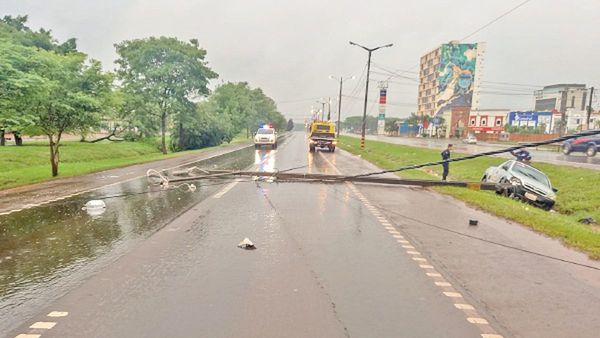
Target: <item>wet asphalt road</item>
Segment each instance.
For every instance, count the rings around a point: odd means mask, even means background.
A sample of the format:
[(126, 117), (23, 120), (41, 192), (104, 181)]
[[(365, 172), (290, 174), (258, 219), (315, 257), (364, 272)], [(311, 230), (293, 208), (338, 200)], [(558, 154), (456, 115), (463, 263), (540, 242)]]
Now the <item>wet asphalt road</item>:
[[(475, 145), (463, 143), (461, 140), (430, 139), (401, 137), (395, 137), (372, 135), (368, 135), (367, 139), (390, 143), (408, 145), (432, 149), (444, 149), (448, 143), (453, 143), (455, 151), (468, 154), (473, 154), (477, 153), (497, 150), (511, 145), (507, 145), (488, 143), (479, 143)], [(600, 155), (589, 157), (583, 153), (577, 152), (565, 155), (557, 151), (549, 151), (529, 149), (534, 162), (540, 162), (577, 167), (595, 170), (600, 170)], [(496, 155), (499, 157), (510, 159), (515, 158), (509, 154)], [(347, 134), (348, 136), (359, 137), (361, 135), (352, 134)]]
[[(79, 284), (63, 290), (64, 296), (38, 308), (36, 314), (5, 336), (12, 337), (22, 333), (38, 333), (45, 337), (228, 337), (236, 336), (265, 337), (481, 337), (481, 333), (499, 333), (506, 337), (593, 337), (600, 329), (596, 316), (600, 311), (600, 272), (527, 254), (456, 234), (440, 228), (600, 267), (583, 255), (521, 227), (471, 209), (449, 198), (417, 189), (363, 185), (332, 185), (297, 183), (277, 184), (242, 180), (209, 192), (189, 210), (146, 239), (139, 241), (124, 254)], [(303, 166), (295, 171), (318, 173), (352, 173), (373, 170), (372, 166), (343, 152), (308, 154), (304, 133), (297, 133), (276, 151), (258, 150), (254, 152), (254, 168), (268, 171)], [(258, 245), (256, 250), (246, 251), (235, 247), (246, 236)], [(30, 329), (33, 322), (57, 322), (52, 329)], [(52, 311), (68, 311), (68, 316), (55, 318), (45, 316)], [(473, 228), (466, 225), (467, 220), (474, 217), (480, 220), (480, 226)], [(474, 309), (458, 309), (455, 304), (468, 304)]]

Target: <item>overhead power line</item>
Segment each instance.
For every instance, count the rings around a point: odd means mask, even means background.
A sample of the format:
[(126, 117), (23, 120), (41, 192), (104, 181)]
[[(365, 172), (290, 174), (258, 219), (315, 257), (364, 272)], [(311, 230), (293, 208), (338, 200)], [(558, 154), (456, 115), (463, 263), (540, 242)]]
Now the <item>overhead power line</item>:
[(463, 41), (478, 33), (501, 19), (506, 16), (523, 6), (527, 3), (531, 1), (532, 0), (525, 0), (520, 3), (502, 14), (484, 25), (480, 27), (473, 32), (467, 35), (458, 41)]

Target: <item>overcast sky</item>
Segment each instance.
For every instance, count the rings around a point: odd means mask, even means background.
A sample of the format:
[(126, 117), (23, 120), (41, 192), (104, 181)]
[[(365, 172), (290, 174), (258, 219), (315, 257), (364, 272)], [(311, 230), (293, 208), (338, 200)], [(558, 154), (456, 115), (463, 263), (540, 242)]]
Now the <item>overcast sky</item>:
[[(343, 116), (362, 114), (362, 100), (364, 93), (364, 78), (360, 78), (365, 67), (367, 54), (361, 49), (348, 45), (349, 39), (369, 47), (394, 42), (394, 46), (373, 53), (372, 78), (379, 81), (387, 78), (383, 69), (416, 71), (420, 56), (446, 42), (463, 38), (524, 0), (431, 0), (399, 1), (231, 0), (210, 1), (186, 0), (0, 0), (0, 15), (29, 15), (31, 28), (48, 27), (60, 41), (76, 36), (79, 49), (102, 61), (106, 69), (113, 69), (116, 56), (113, 44), (122, 40), (163, 35), (184, 39), (197, 38), (207, 51), (209, 64), (220, 76), (213, 86), (222, 81), (247, 81), (253, 86), (261, 88), (278, 103), (278, 107), (286, 116), (298, 119), (305, 118), (318, 97), (337, 97), (339, 84), (329, 79), (329, 75), (357, 76), (356, 80), (345, 83), (343, 103)], [(533, 109), (532, 86), (570, 82), (594, 85), (600, 90), (600, 27), (598, 20), (600, 0), (533, 0), (463, 42), (487, 42), (482, 80), (487, 82), (481, 90), (494, 93), (482, 95), (480, 108)], [(414, 80), (396, 77), (391, 79), (388, 91), (388, 116), (405, 116), (416, 110), (417, 84)], [(376, 114), (376, 83), (372, 83), (369, 113)], [(501, 82), (529, 85), (523, 86), (497, 84), (488, 82)], [(416, 74), (408, 72), (402, 75), (416, 78)]]

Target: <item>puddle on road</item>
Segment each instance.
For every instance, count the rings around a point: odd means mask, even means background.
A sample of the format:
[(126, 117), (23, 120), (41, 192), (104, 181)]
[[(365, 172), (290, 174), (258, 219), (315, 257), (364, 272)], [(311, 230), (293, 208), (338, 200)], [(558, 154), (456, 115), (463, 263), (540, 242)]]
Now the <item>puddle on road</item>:
[[(195, 192), (186, 192), (183, 188), (163, 191), (156, 187), (149, 188), (146, 177), (101, 189), (57, 202), (0, 217), (0, 319), (0, 332), (6, 332), (13, 325), (27, 318), (36, 310), (63, 294), (87, 276), (119, 257), (140, 240), (146, 238), (183, 212), (204, 199), (212, 192), (222, 187), (222, 181), (210, 181), (194, 182), (198, 188)], [(255, 161), (255, 149), (247, 148), (211, 159), (193, 163), (189, 165), (207, 169), (244, 169)], [(98, 216), (90, 216), (82, 207), (91, 199), (102, 199), (106, 204), (106, 211)]]

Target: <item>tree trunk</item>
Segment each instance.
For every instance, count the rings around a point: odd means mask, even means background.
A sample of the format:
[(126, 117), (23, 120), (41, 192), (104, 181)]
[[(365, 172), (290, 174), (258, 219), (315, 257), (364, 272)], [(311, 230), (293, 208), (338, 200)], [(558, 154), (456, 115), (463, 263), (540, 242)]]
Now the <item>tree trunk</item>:
[(22, 146), (23, 142), (22, 136), (21, 136), (19, 132), (13, 132), (13, 133), (15, 140), (15, 145), (18, 146)]
[(167, 116), (165, 112), (161, 113), (161, 145), (162, 149), (161, 149), (163, 154), (167, 154), (166, 141), (166, 122)]
[(184, 149), (185, 143), (184, 131), (182, 123), (180, 121), (179, 125), (179, 129), (178, 150), (180, 151)]
[(59, 152), (60, 140), (61, 136), (59, 133), (55, 141), (52, 135), (48, 135), (49, 139), (50, 149), (50, 159), (51, 163), (52, 175), (54, 177), (58, 176), (59, 156)]
[(5, 131), (4, 129), (0, 129), (0, 146), (5, 146)]

